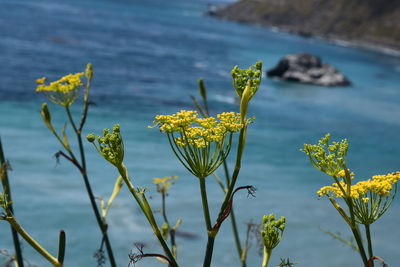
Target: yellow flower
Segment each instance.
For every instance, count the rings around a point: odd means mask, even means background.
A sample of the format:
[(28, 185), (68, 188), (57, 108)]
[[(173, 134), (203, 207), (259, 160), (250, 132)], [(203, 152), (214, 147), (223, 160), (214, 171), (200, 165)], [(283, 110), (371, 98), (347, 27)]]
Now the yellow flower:
[[(378, 175), (374, 176), (370, 179), (365, 181), (361, 181), (351, 186), (350, 195), (353, 199), (357, 199), (361, 198), (365, 195), (370, 192), (380, 196), (389, 196), (394, 184), (396, 184), (400, 178), (400, 171), (395, 173), (391, 173), (384, 175)], [(332, 186), (326, 186), (321, 188), (317, 193), (320, 196), (327, 195), (331, 194), (336, 197), (344, 197), (343, 191), (339, 187), (341, 186), (345, 191), (347, 186), (344, 181), (340, 181), (339, 185), (336, 183), (332, 184)], [(354, 177), (354, 173), (352, 176)]]
[(361, 199), (364, 203), (368, 203), (370, 199), (371, 198), (365, 197)]
[(179, 177), (175, 176), (167, 176), (163, 178), (153, 178), (153, 182), (156, 186), (157, 187), (157, 191), (163, 194), (165, 194), (170, 187), (174, 184), (174, 181), (172, 180), (175, 180)]
[[(368, 225), (374, 222), (383, 215), (390, 206), (396, 194), (397, 184), (400, 178), (400, 172), (396, 172), (383, 175), (377, 175), (367, 180), (358, 182), (350, 187), (350, 194), (353, 204), (354, 214), (358, 223)], [(339, 198), (345, 198), (347, 194), (347, 186), (344, 181), (340, 181), (339, 184), (335, 183), (330, 186), (323, 187), (316, 193), (320, 196), (326, 195), (327, 196), (333, 196)]]
[(210, 145), (211, 141), (217, 143), (223, 141), (227, 133), (238, 132), (244, 126), (240, 122), (240, 114), (235, 114), (234, 112), (217, 114), (218, 121), (215, 117), (202, 118), (198, 118), (198, 113), (195, 111), (190, 111), (182, 110), (174, 115), (160, 115), (156, 116), (154, 123), (159, 126), (159, 129), (163, 132), (170, 134), (176, 133), (180, 135), (179, 137), (173, 137), (176, 144), (183, 147), (189, 145), (198, 148), (204, 148)]
[(38, 79), (37, 78), (36, 83), (41, 84), (42, 84), (48, 79), (44, 77), (43, 77)]
[(48, 80), (44, 77), (36, 80), (38, 84), (36, 91), (39, 92), (43, 92), (53, 103), (68, 107), (75, 101), (78, 96), (78, 91), (79, 87), (83, 85), (81, 78), (85, 73), (77, 73), (75, 74), (70, 74), (63, 77), (60, 80), (52, 82), (46, 86), (45, 81)]
[(171, 147), (178, 158), (188, 170), (196, 176), (204, 178), (209, 175), (219, 167), (227, 156), (230, 150), (232, 139), (232, 134), (243, 128), (244, 124), (241, 123), (240, 114), (232, 112), (218, 114), (216, 118), (212, 117), (204, 118), (198, 118), (198, 113), (194, 111), (181, 110), (175, 114), (169, 115), (156, 115), (154, 124), (159, 127), (160, 131), (167, 134)]
[[(343, 169), (341, 170), (337, 173), (337, 176), (343, 178), (345, 177), (345, 170)], [(350, 171), (351, 170), (347, 169), (350, 174), (351, 179), (354, 179), (355, 178), (355, 174), (354, 172), (350, 172)]]

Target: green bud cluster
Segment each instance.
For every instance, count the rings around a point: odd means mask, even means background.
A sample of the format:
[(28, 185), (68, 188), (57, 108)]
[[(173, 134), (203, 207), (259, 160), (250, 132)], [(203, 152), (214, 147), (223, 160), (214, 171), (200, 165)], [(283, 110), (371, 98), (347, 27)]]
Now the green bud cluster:
[(314, 145), (308, 144), (304, 144), (304, 149), (300, 150), (308, 155), (311, 163), (315, 168), (331, 176), (337, 176), (339, 172), (345, 168), (346, 164), (346, 156), (348, 149), (348, 143), (346, 139), (345, 139), (340, 142), (332, 142), (332, 144), (329, 144), (330, 138), (330, 134), (326, 134), (325, 136), (319, 140), (318, 144)]
[(253, 66), (247, 69), (240, 69), (236, 65), (231, 72), (233, 80), (233, 86), (237, 94), (241, 99), (240, 103), (240, 107), (241, 121), (244, 124), (246, 121), (246, 117), (249, 103), (251, 99), (257, 91), (259, 87), (261, 82), (262, 70), (262, 62), (260, 61)]
[(284, 230), (285, 229), (286, 221), (285, 217), (282, 216), (280, 219), (276, 220), (276, 216), (274, 214), (270, 214), (268, 215), (264, 215), (262, 220), (261, 231), (260, 230), (263, 243), (266, 248), (271, 250), (275, 248), (279, 243), (281, 241)]
[(233, 86), (236, 92), (241, 99), (243, 95), (243, 93), (248, 85), (251, 83), (249, 100), (252, 98), (257, 91), (259, 87), (261, 82), (262, 68), (262, 62), (258, 61), (255, 65), (250, 67), (247, 69), (241, 69), (237, 66), (236, 66), (232, 69), (231, 73), (233, 80)]
[(120, 132), (120, 127), (117, 123), (113, 128), (112, 133), (107, 128), (103, 130), (103, 137), (97, 136), (98, 147), (95, 143), (95, 139), (94, 134), (88, 134), (86, 138), (89, 142), (93, 143), (93, 144), (102, 157), (117, 167), (122, 164), (124, 157), (124, 147), (122, 138)]

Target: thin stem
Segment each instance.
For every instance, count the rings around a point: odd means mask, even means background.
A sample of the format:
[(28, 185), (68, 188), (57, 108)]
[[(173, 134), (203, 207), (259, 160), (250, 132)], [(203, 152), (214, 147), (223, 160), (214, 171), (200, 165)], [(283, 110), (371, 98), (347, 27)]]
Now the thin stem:
[(210, 231), (212, 227), (211, 224), (210, 214), (209, 209), (207, 197), (206, 186), (205, 178), (200, 177), (199, 179), (201, 196), (202, 198), (202, 203), (204, 216), (207, 229), (207, 231)]
[[(242, 263), (242, 267), (246, 267), (246, 259), (247, 258), (243, 257), (243, 249), (241, 245), (240, 237), (238, 231), (236, 220), (233, 208), (233, 206), (230, 214), (232, 230), (234, 237), (235, 243), (239, 258), (240, 259)], [(223, 166), (227, 185), (231, 184), (230, 183), (230, 177), (228, 168), (226, 160), (226, 158), (223, 162)]]
[[(2, 171), (3, 175), (0, 179), (2, 182), (2, 184), (6, 201), (8, 204), (8, 208), (13, 215), (14, 213), (12, 202), (11, 191), (8, 178), (7, 169), (5, 158), (2, 146), (1, 139), (0, 137), (0, 168), (4, 168), (3, 173)], [(16, 255), (16, 259), (18, 264), (18, 267), (24, 267), (24, 265), (21, 247), (17, 232), (11, 225), (11, 232), (13, 240)]]
[(117, 266), (115, 260), (113, 253), (113, 251), (109, 239), (107, 231), (107, 225), (102, 219), (95, 201), (95, 198), (92, 191), (89, 180), (86, 174), (82, 174), (83, 176), (84, 181), (89, 197), (92, 207), (93, 210), (95, 214), (96, 220), (102, 233), (105, 243), (108, 256), (109, 256), (110, 264), (111, 266), (115, 267)]
[(59, 236), (59, 241), (58, 254), (57, 258), (58, 258), (59, 263), (63, 264), (64, 260), (65, 254), (66, 238), (65, 233), (63, 230), (61, 230)]
[(89, 93), (91, 85), (91, 79), (88, 79), (88, 80), (84, 97), (84, 110), (83, 110), (81, 119), (80, 124), (78, 131), (81, 132), (86, 121), (87, 116), (88, 112), (89, 102)]
[(362, 259), (365, 266), (368, 266), (368, 260), (365, 251), (360, 232), (357, 225), (355, 220), (354, 209), (354, 204), (351, 195), (351, 177), (346, 165), (344, 165), (345, 176), (346, 180), (346, 185), (347, 185), (345, 197), (349, 209), (351, 225), (350, 226), (359, 248), (360, 255)]
[(7, 220), (13, 228), (39, 253), (50, 262), (53, 266), (57, 267), (61, 267), (64, 265), (58, 261), (56, 257), (53, 256), (45, 249), (35, 240), (27, 233), (13, 216), (9, 216), (8, 218), (7, 216)]
[(208, 234), (208, 238), (206, 252), (203, 264), (203, 267), (209, 267), (211, 264), (213, 250), (215, 238), (215, 236), (209, 235)]
[(73, 128), (74, 132), (78, 135), (79, 135), (79, 132), (77, 128), (73, 119), (72, 115), (68, 106), (65, 107), (68, 118)]
[[(224, 216), (225, 210), (230, 202), (234, 187), (240, 171), (241, 164), (241, 160), (243, 153), (245, 141), (246, 133), (246, 125), (241, 129), (239, 139), (237, 155), (235, 167), (234, 172), (232, 176), (231, 182), (229, 185), (228, 190), (225, 196), (225, 198), (220, 210), (217, 221)], [(218, 225), (217, 229), (213, 229), (213, 234), (209, 230), (208, 242), (206, 250), (206, 253), (203, 266), (204, 267), (210, 266), (213, 251), (213, 247), (214, 241), (219, 229)], [(205, 211), (205, 216), (206, 222), (207, 224), (207, 216)], [(210, 230), (211, 228), (211, 222), (210, 224)], [(203, 207), (204, 210), (204, 204)]]
[(367, 259), (362, 241), (362, 240), (358, 227), (354, 220), (351, 220), (337, 202), (330, 196), (328, 196), (328, 198), (334, 207), (342, 217), (349, 226), (352, 232), (357, 244), (359, 253), (362, 259), (365, 266), (367, 266)]
[(66, 107), (66, 111), (70, 122), (76, 134), (78, 141), (79, 148), (81, 159), (81, 172), (85, 185), (91, 204), (93, 210), (99, 227), (102, 233), (106, 246), (108, 257), (109, 255), (110, 265), (113, 267), (117, 267), (115, 260), (112, 249), (111, 244), (108, 237), (107, 230), (107, 224), (103, 221), (100, 213), (98, 209), (92, 189), (89, 179), (87, 175), (86, 167), (86, 163), (84, 150), (81, 133), (80, 129), (78, 130), (75, 124), (69, 108), (70, 107)]
[(160, 194), (162, 195), (162, 215), (164, 219), (165, 222), (169, 225), (169, 224), (166, 214), (166, 208), (165, 193)]
[(162, 193), (162, 215), (164, 219), (165, 223), (167, 223), (167, 224), (169, 228), (170, 240), (171, 244), (172, 252), (175, 258), (177, 258), (177, 252), (175, 238), (175, 230), (171, 228), (166, 214), (166, 194), (164, 193)]
[(267, 249), (264, 245), (264, 254), (263, 258), (262, 267), (267, 267), (272, 253), (272, 249)]
[(116, 166), (126, 185), (140, 207), (151, 226), (153, 231), (167, 256), (170, 260), (172, 267), (179, 267), (172, 253), (161, 234), (158, 226), (155, 220), (150, 207), (145, 198), (143, 197), (144, 203), (139, 197), (137, 192), (130, 179), (125, 165), (122, 163), (118, 166)]
[(245, 257), (243, 260), (242, 255), (243, 251), (242, 249), (238, 231), (235, 217), (233, 207), (232, 207), (230, 215), (232, 228), (233, 233), (237, 251), (243, 267), (246, 266), (246, 261)]
[(359, 252), (364, 264), (366, 267), (368, 266), (368, 262), (364, 247), (362, 241), (361, 236), (359, 230), (357, 226), (353, 227), (355, 228), (351, 227), (351, 229), (352, 231), (356, 241), (357, 245), (359, 249)]
[(365, 266), (367, 266), (368, 263), (367, 262), (368, 260), (365, 251), (360, 232), (356, 223), (355, 220), (353, 205), (353, 201), (352, 201), (351, 197), (348, 197), (348, 203), (350, 215), (351, 224), (350, 226), (359, 248), (359, 252)]
[(225, 198), (220, 210), (219, 217), (223, 214), (228, 204), (230, 199), (240, 171), (241, 165), (241, 161), (244, 149), (246, 134), (247, 125), (245, 125), (240, 131), (238, 147), (235, 166), (230, 183), (228, 187), (228, 190), (225, 196)]
[(224, 171), (226, 179), (226, 183), (229, 187), (230, 182), (230, 178), (228, 166), (226, 160), (227, 159), (224, 159), (223, 164)]
[[(368, 243), (368, 247), (369, 259), (371, 259), (374, 255), (373, 256), (372, 242), (370, 230), (370, 225), (365, 225), (366, 236), (367, 238)], [(370, 267), (374, 267), (374, 262), (372, 261), (370, 265)]]

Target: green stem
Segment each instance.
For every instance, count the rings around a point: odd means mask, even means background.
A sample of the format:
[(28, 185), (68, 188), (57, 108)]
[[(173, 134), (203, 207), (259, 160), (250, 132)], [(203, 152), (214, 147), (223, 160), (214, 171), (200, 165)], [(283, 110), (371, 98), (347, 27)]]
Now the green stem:
[(11, 217), (7, 217), (7, 220), (13, 228), (38, 252), (52, 264), (53, 266), (57, 267), (61, 267), (64, 265), (58, 261), (56, 257), (53, 256), (45, 249), (35, 240), (28, 234), (16, 220), (13, 216), (9, 216)]
[(65, 254), (66, 238), (65, 233), (63, 230), (61, 230), (59, 235), (59, 239), (58, 256), (58, 262), (62, 264), (63, 264), (64, 260)]
[(264, 245), (264, 254), (263, 258), (262, 267), (267, 267), (272, 253), (272, 249), (267, 249)]
[(80, 129), (78, 130), (75, 124), (69, 108), (70, 107), (66, 107), (66, 111), (70, 122), (77, 136), (79, 147), (80, 154), (81, 158), (81, 172), (85, 185), (91, 204), (93, 210), (96, 218), (96, 220), (100, 229), (105, 243), (108, 256), (109, 256), (110, 264), (113, 267), (117, 267), (115, 260), (112, 249), (111, 244), (108, 237), (107, 230), (107, 224), (103, 221), (100, 213), (98, 209), (92, 189), (89, 179), (87, 175), (86, 167), (86, 163), (84, 150), (81, 133)]
[[(5, 168), (3, 172), (3, 177), (0, 177), (2, 184), (6, 201), (8, 204), (8, 208), (14, 216), (14, 212), (12, 202), (11, 191), (8, 178), (7, 170), (5, 165), (6, 163), (1, 141), (1, 137), (0, 140), (0, 168)], [(18, 264), (18, 267), (24, 267), (24, 265), (21, 247), (17, 232), (12, 226), (11, 228), (11, 232), (13, 240), (16, 255), (16, 259)]]
[(344, 165), (343, 168), (345, 172), (346, 184), (347, 185), (346, 190), (345, 199), (349, 209), (350, 217), (350, 226), (359, 248), (359, 252), (365, 266), (367, 267), (368, 265), (368, 261), (364, 247), (359, 229), (355, 220), (353, 201), (351, 195), (351, 177), (350, 173), (349, 173), (346, 165)]
[[(236, 162), (234, 172), (232, 176), (231, 182), (229, 185), (223, 204), (222, 204), (218, 218), (220, 218), (227, 206), (232, 195), (234, 187), (240, 171), (241, 163), (241, 159), (243, 154), (246, 134), (246, 125), (241, 129), (240, 133), (238, 147)], [(208, 236), (208, 240), (204, 262), (203, 267), (210, 266), (213, 250), (213, 246), (215, 238), (218, 232), (217, 228), (212, 234), (209, 230)], [(208, 223), (209, 217), (209, 213), (207, 216), (208, 204), (207, 206), (207, 210), (205, 209), (204, 200), (207, 199), (202, 195), (207, 193), (201, 189), (203, 202), (203, 208), (206, 222), (207, 226), (207, 229), (211, 229), (211, 223), (212, 222)], [(200, 184), (202, 179), (200, 177)]]
[(175, 258), (177, 258), (177, 249), (175, 239), (175, 230), (173, 229), (171, 229), (166, 213), (166, 194), (164, 193), (162, 193), (162, 215), (164, 219), (165, 223), (167, 223), (167, 224), (169, 228), (170, 240), (171, 244), (172, 252)]
[(140, 198), (137, 193), (135, 188), (131, 182), (125, 165), (122, 163), (118, 166), (116, 166), (126, 185), (140, 207), (152, 228), (164, 251), (171, 262), (172, 267), (179, 267), (172, 253), (161, 234), (158, 226), (155, 220), (151, 210), (145, 198), (142, 199), (146, 202), (143, 202)]
[[(374, 255), (373, 256), (372, 242), (370, 230), (370, 225), (365, 225), (366, 236), (367, 238), (368, 243), (368, 247), (369, 259), (371, 259)], [(372, 261), (370, 265), (370, 267), (374, 267), (374, 262)]]
[(247, 125), (245, 125), (240, 131), (238, 147), (235, 166), (230, 183), (228, 186), (228, 190), (225, 196), (223, 204), (221, 206), (220, 212), (218, 218), (222, 215), (228, 204), (231, 197), (240, 171), (241, 165), (241, 161), (244, 149), (245, 144), (246, 134)]
[(207, 231), (210, 231), (212, 227), (211, 224), (210, 214), (209, 209), (207, 197), (206, 187), (206, 183), (205, 178), (200, 177), (199, 179), (201, 196), (202, 198), (202, 203), (204, 216), (207, 229)]
[(203, 264), (203, 267), (209, 267), (211, 264), (213, 250), (215, 238), (216, 237), (209, 234), (208, 237), (206, 252)]
[(359, 252), (365, 267), (368, 267), (368, 262), (364, 247), (363, 243), (362, 242), (361, 236), (358, 228), (356, 224), (354, 227), (351, 227), (352, 233), (353, 231), (353, 235), (355, 238), (356, 242), (359, 249)]
[[(230, 214), (232, 230), (234, 237), (235, 243), (239, 258), (242, 263), (242, 267), (246, 267), (246, 257), (243, 257), (243, 249), (241, 245), (240, 237), (238, 231), (236, 220), (233, 207)], [(228, 168), (226, 160), (223, 161), (223, 165), (226, 181), (226, 183), (229, 187), (230, 181), (230, 177)]]
[[(356, 223), (355, 220), (348, 217), (346, 213), (334, 199), (332, 196), (328, 196), (328, 198), (332, 204), (345, 221), (349, 226), (352, 232), (357, 244), (359, 252), (365, 266), (368, 266), (367, 259), (361, 237), (360, 232)], [(346, 202), (347, 204), (349, 200), (352, 204), (352, 199), (347, 200)], [(348, 205), (350, 210), (350, 208), (351, 204), (349, 204)], [(353, 217), (354, 218), (354, 214)]]
[(89, 78), (87, 83), (86, 90), (84, 96), (84, 108), (83, 110), (81, 119), (78, 131), (81, 132), (86, 121), (87, 116), (88, 112), (89, 104), (89, 94), (91, 86), (91, 78)]
[(351, 197), (348, 197), (348, 203), (350, 214), (351, 225), (350, 226), (359, 248), (359, 252), (365, 266), (368, 266), (368, 261), (365, 250), (362, 240), (360, 232), (356, 223), (355, 220), (353, 205), (353, 201), (352, 201)]
[(238, 231), (235, 217), (233, 208), (233, 206), (230, 214), (232, 229), (236, 246), (237, 251), (240, 259), (242, 263), (242, 267), (246, 267), (246, 258), (241, 256), (243, 256), (243, 249), (242, 249), (239, 235)]
[(166, 214), (166, 208), (165, 193), (160, 194), (162, 195), (162, 215), (164, 219), (165, 222), (169, 225), (169, 224)]

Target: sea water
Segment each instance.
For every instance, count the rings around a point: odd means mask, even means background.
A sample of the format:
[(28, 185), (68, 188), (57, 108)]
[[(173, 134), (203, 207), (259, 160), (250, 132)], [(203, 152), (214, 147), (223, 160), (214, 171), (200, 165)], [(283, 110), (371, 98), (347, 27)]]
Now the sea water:
[[(87, 62), (93, 63), (95, 73), (90, 96), (95, 105), (91, 106), (84, 133), (101, 133), (102, 129), (120, 123), (126, 151), (125, 163), (135, 185), (148, 187), (147, 194), (155, 211), (160, 210), (160, 198), (152, 182), (152, 177), (180, 176), (167, 197), (167, 210), (170, 222), (182, 219), (181, 232), (186, 234), (177, 237), (179, 263), (183, 266), (201, 266), (206, 242), (206, 234), (197, 179), (187, 172), (173, 155), (165, 136), (156, 129), (149, 129), (156, 114), (170, 114), (182, 109), (194, 109), (190, 95), (197, 95), (197, 78), (203, 77), (208, 90), (209, 106), (213, 114), (225, 111), (238, 111), (238, 103), (231, 85), (230, 70), (235, 65), (245, 68), (262, 59), (265, 70), (273, 67), (281, 57), (288, 53), (309, 52), (318, 55), (345, 73), (353, 83), (351, 87), (330, 88), (281, 82), (264, 78), (261, 86), (251, 103), (249, 114), (257, 118), (250, 127), (238, 185), (254, 185), (258, 189), (254, 198), (241, 191), (235, 199), (235, 209), (242, 242), (245, 238), (246, 222), (260, 223), (262, 215), (273, 212), (288, 219), (282, 243), (273, 252), (271, 265), (276, 266), (282, 258), (289, 258), (303, 266), (362, 266), (357, 252), (326, 235), (323, 231), (340, 232), (345, 239), (351, 236), (349, 229), (327, 199), (318, 199), (316, 192), (320, 187), (333, 183), (329, 177), (311, 167), (306, 156), (298, 150), (306, 143), (314, 143), (328, 131), (334, 140), (349, 139), (348, 165), (358, 178), (366, 179), (373, 175), (397, 171), (400, 167), (400, 58), (376, 52), (330, 44), (321, 40), (307, 39), (258, 27), (223, 21), (205, 16), (208, 1), (188, 0), (96, 1), (0, 0), (0, 132), (6, 156), (12, 167), (10, 177), (16, 217), (30, 234), (52, 253), (56, 254), (59, 229), (65, 229), (67, 237), (65, 266), (97, 266), (93, 254), (100, 246), (101, 238), (80, 174), (70, 163), (63, 159), (58, 162), (53, 155), (62, 148), (43, 123), (38, 112), (46, 97), (35, 92), (35, 79), (45, 76), (52, 80), (69, 73), (83, 71)], [(119, 266), (128, 266), (130, 250), (135, 251), (134, 242), (143, 242), (145, 252), (161, 252), (157, 242), (133, 198), (124, 187), (110, 210), (108, 218), (109, 234)], [(400, 209), (397, 199), (389, 211), (372, 226), (375, 253), (392, 265), (399, 263)], [(98, 155), (92, 146), (85, 142), (89, 176), (96, 196), (108, 198), (118, 175), (115, 169)], [(240, 266), (231, 233), (230, 222), (226, 221), (216, 239), (213, 266)], [(224, 195), (212, 176), (207, 181), (212, 218), (215, 218)], [(13, 252), (8, 223), (0, 220), (0, 248)], [(35, 266), (50, 266), (27, 243), (23, 244), (24, 257)], [(63, 107), (50, 105), (54, 123), (59, 130), (67, 120)], [(248, 266), (260, 266), (261, 258), (255, 243), (249, 250)], [(165, 266), (154, 259), (144, 259), (135, 266)], [(73, 105), (73, 115), (79, 120), (82, 100)], [(76, 149), (76, 140), (68, 127), (71, 145)], [(229, 159), (229, 168), (233, 168), (234, 148)]]

